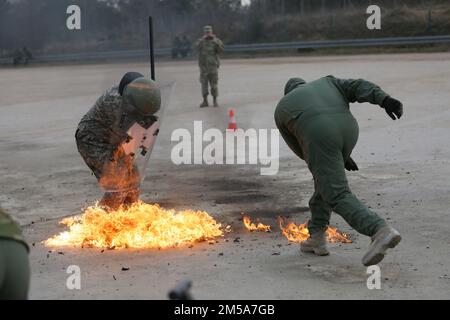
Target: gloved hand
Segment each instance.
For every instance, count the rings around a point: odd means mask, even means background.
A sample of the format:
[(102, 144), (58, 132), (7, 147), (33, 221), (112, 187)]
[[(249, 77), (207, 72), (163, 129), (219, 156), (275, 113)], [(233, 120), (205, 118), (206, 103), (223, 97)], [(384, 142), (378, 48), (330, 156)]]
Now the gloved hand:
[(352, 158), (349, 158), (345, 163), (345, 169), (348, 171), (359, 171), (359, 169), (356, 163), (355, 162)]
[(384, 99), (384, 100), (381, 107), (385, 109), (387, 114), (394, 120), (400, 119), (402, 117), (403, 113), (403, 104), (399, 101), (391, 97), (388, 97)]

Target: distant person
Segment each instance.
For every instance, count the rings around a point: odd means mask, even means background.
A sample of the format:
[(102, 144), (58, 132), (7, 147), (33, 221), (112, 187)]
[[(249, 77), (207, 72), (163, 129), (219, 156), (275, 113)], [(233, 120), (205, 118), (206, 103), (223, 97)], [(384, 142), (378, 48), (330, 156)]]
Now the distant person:
[(172, 57), (173, 59), (177, 59), (182, 50), (182, 41), (179, 36), (176, 36), (173, 41), (172, 46)]
[(222, 42), (218, 37), (214, 35), (213, 30), (211, 26), (204, 26), (204, 34), (202, 38), (197, 41), (198, 56), (200, 71), (200, 80), (202, 88), (203, 101), (200, 106), (201, 108), (209, 106), (208, 100), (209, 90), (209, 86), (211, 89), (211, 94), (213, 97), (213, 101), (214, 107), (218, 107), (218, 103), (217, 99), (219, 94), (218, 87), (218, 70), (220, 66), (219, 54), (224, 51), (224, 46)]
[[(136, 123), (148, 128), (158, 120), (154, 115), (160, 108), (161, 100), (160, 91), (154, 81), (144, 78), (142, 74), (134, 72), (129, 72), (124, 75), (118, 86), (114, 86), (103, 94), (85, 116), (80, 121), (75, 135), (79, 153), (98, 180), (100, 184), (106, 191), (99, 205), (114, 211), (123, 205), (128, 206), (138, 201), (140, 193), (139, 187), (140, 183), (140, 176), (134, 163), (132, 154), (126, 154), (123, 144), (130, 141), (128, 130)], [(111, 191), (107, 186), (112, 186), (118, 191)]]
[(183, 35), (181, 39), (181, 42), (180, 53), (183, 58), (185, 58), (190, 54), (191, 50), (191, 42), (187, 36), (185, 35)]
[(29, 248), (22, 235), (22, 232), (18, 224), (0, 207), (0, 300), (26, 300), (28, 297), (30, 274), (29, 260), (28, 256)]
[(33, 59), (33, 56), (31, 52), (27, 47), (23, 47), (22, 52), (23, 59), (24, 61), (24, 65), (26, 65), (30, 62), (29, 61)]
[(23, 51), (18, 49), (14, 51), (13, 56), (13, 65), (16, 66), (17, 66), (22, 63), (23, 59)]
[(358, 232), (372, 238), (372, 244), (362, 260), (365, 266), (378, 264), (384, 257), (387, 249), (396, 247), (401, 240), (400, 234), (375, 213), (367, 208), (350, 190), (345, 172), (359, 170), (351, 155), (358, 139), (359, 131), (357, 122), (350, 112), (349, 103), (357, 102), (361, 103), (368, 102), (381, 106), (393, 120), (400, 119), (403, 114), (403, 106), (401, 102), (391, 97), (375, 84), (364, 80), (350, 80), (338, 79), (332, 76), (328, 76), (309, 83), (299, 78), (290, 79), (285, 86), (284, 94), (275, 111), (275, 121), (283, 138), (296, 155), (305, 161), (314, 178), (315, 192), (309, 203), (311, 211), (311, 219), (308, 224), (310, 235), (309, 239), (301, 244), (301, 250), (319, 255), (328, 255), (326, 232), (332, 211), (343, 217), (350, 226)]

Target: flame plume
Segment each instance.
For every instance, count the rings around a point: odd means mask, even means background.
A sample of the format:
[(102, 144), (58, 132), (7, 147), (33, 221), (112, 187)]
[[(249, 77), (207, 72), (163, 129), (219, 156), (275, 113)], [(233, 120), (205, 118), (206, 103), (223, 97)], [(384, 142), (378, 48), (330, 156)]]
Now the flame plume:
[(63, 219), (60, 223), (68, 227), (70, 229), (45, 241), (45, 245), (53, 247), (64, 246), (90, 247), (116, 249), (131, 248), (168, 248), (179, 247), (193, 244), (197, 242), (212, 240), (223, 235), (222, 226), (213, 219), (207, 212), (201, 211), (186, 210), (177, 212), (173, 210), (166, 210), (157, 205), (146, 204), (140, 201), (127, 208), (122, 207), (116, 211), (108, 212), (98, 205), (87, 208), (84, 213), (80, 216)]

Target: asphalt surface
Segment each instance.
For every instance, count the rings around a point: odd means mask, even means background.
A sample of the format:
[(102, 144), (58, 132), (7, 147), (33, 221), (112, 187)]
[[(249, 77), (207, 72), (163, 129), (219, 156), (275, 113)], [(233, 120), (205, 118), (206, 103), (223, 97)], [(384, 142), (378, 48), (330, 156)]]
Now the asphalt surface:
[[(74, 138), (76, 124), (104, 90), (117, 82), (125, 71), (147, 72), (147, 64), (113, 64), (62, 66), (42, 66), (14, 69), (0, 69), (0, 205), (6, 209), (23, 225), (25, 234), (31, 245), (30, 259), (33, 273), (30, 298), (35, 299), (129, 299), (166, 299), (168, 290), (184, 279), (193, 279), (192, 295), (196, 298), (225, 299), (304, 299), (312, 298), (357, 299), (450, 298), (450, 235), (449, 230), (450, 176), (450, 53), (432, 54), (380, 55), (308, 58), (275, 58), (223, 61), (220, 77), (220, 108), (200, 109), (200, 87), (196, 62), (191, 61), (167, 62), (158, 65), (158, 80), (165, 83), (177, 81), (144, 182), (142, 200), (156, 202), (167, 208), (206, 210), (220, 222), (231, 225), (234, 230), (215, 244), (201, 243), (193, 247), (164, 250), (109, 250), (69, 248), (46, 248), (41, 241), (65, 229), (57, 224), (60, 218), (80, 213), (82, 208), (93, 203), (101, 197), (96, 181), (77, 153)], [(193, 131), (193, 121), (202, 121), (204, 128), (226, 129), (229, 108), (235, 108), (239, 128), (274, 129), (273, 112), (287, 78), (298, 75), (309, 81), (330, 74), (344, 78), (365, 78), (378, 84), (395, 97), (405, 102), (405, 117), (394, 123), (379, 107), (366, 104), (351, 107), (361, 126), (360, 140), (353, 156), (361, 172), (348, 174), (352, 190), (403, 234), (403, 242), (381, 262), (382, 290), (368, 290), (366, 283), (369, 276), (360, 261), (370, 240), (356, 233), (335, 213), (331, 223), (350, 235), (353, 244), (332, 246), (330, 256), (322, 258), (300, 253), (298, 245), (290, 243), (280, 234), (276, 219), (281, 214), (300, 224), (309, 218), (308, 200), (313, 190), (313, 183), (306, 167), (280, 140), (280, 163), (278, 175), (260, 176), (260, 165), (173, 165), (170, 155), (175, 143), (170, 141), (171, 133), (180, 127)], [(273, 226), (273, 233), (250, 233), (243, 229), (240, 219), (242, 211)], [(68, 290), (66, 268), (71, 265), (81, 266), (81, 290)]]

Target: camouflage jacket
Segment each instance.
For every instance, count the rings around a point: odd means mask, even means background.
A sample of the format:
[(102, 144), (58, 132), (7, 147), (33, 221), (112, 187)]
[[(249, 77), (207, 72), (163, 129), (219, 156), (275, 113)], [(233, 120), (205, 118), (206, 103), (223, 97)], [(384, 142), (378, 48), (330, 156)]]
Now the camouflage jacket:
[(211, 39), (200, 38), (197, 42), (197, 46), (199, 57), (199, 64), (200, 68), (208, 70), (213, 70), (218, 69), (220, 65), (219, 54), (224, 51), (224, 46), (221, 40), (215, 36)]
[(27, 244), (22, 235), (22, 232), (20, 226), (5, 212), (0, 208), (0, 239), (3, 239), (14, 240), (24, 244), (26, 247), (28, 251), (30, 249), (29, 248)]
[(130, 126), (127, 122), (128, 118), (124, 112), (122, 106), (123, 97), (118, 93), (118, 87), (115, 86), (108, 90), (98, 99), (94, 105), (81, 120), (78, 126), (77, 133), (77, 139), (81, 139), (86, 138), (93, 142), (94, 140), (100, 144), (108, 144), (114, 149), (124, 141), (127, 139), (127, 130)]

